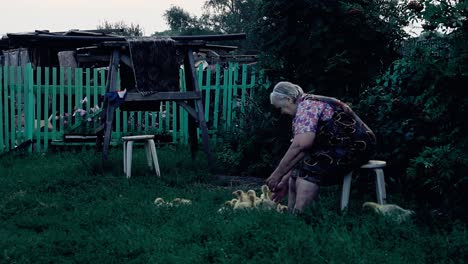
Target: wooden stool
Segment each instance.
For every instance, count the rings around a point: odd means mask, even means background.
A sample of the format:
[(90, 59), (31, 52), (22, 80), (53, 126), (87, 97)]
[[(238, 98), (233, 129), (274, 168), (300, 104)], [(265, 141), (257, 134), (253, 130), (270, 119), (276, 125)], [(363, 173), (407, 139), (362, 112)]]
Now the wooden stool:
[[(371, 169), (375, 172), (376, 176), (376, 188), (377, 202), (382, 205), (386, 203), (386, 198), (385, 183), (383, 169), (386, 165), (386, 161), (374, 160), (369, 160), (367, 164), (362, 165), (360, 168), (363, 169)], [(341, 203), (341, 210), (347, 207), (349, 200), (350, 190), (353, 171), (349, 172), (344, 178), (342, 190)]]
[(128, 136), (122, 137), (123, 143), (123, 151), (124, 173), (126, 173), (126, 177), (129, 178), (131, 177), (132, 158), (133, 144), (136, 141), (145, 141), (145, 151), (148, 165), (152, 170), (153, 164), (157, 175), (160, 177), (160, 171), (157, 154), (155, 145), (154, 140), (154, 135), (138, 135), (136, 136)]

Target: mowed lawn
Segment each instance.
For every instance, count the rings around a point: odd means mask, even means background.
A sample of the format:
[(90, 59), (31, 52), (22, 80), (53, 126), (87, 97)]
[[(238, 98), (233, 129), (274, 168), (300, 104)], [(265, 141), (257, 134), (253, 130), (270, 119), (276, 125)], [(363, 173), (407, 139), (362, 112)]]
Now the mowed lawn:
[[(362, 188), (355, 187), (351, 195), (350, 208), (345, 214), (338, 211), (339, 187), (323, 188), (320, 201), (301, 217), (280, 213), (253, 210), (217, 213), (225, 201), (233, 198), (232, 192), (237, 189), (255, 188), (259, 192), (259, 186), (226, 186), (218, 184), (214, 176), (210, 175), (204, 162), (200, 159), (193, 162), (184, 147), (160, 149), (158, 153), (163, 178), (157, 178), (147, 169), (143, 149), (137, 149), (134, 157), (133, 176), (128, 181), (122, 173), (122, 150), (112, 148), (109, 162), (101, 164), (101, 157), (92, 151), (4, 156), (0, 160), (0, 263), (413, 263), (466, 263), (468, 246), (468, 234), (464, 223), (445, 222), (427, 218), (427, 214), (416, 211), (417, 215), (412, 221), (402, 224), (398, 224), (367, 211), (361, 209), (362, 202), (374, 198), (373, 193), (361, 194)], [(192, 200), (192, 205), (173, 207), (158, 207), (152, 203), (157, 196), (169, 200), (178, 197)]]

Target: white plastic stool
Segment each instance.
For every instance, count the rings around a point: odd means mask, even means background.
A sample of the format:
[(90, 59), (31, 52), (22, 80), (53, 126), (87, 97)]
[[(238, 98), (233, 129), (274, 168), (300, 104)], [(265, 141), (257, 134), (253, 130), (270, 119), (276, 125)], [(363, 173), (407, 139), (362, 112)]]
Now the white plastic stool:
[[(376, 188), (377, 202), (382, 205), (386, 203), (386, 196), (385, 183), (383, 169), (386, 165), (386, 161), (374, 160), (369, 160), (367, 164), (362, 165), (360, 168), (363, 169), (371, 169), (375, 172), (376, 176)], [(342, 190), (341, 203), (341, 210), (347, 207), (349, 200), (350, 190), (353, 171), (348, 173), (344, 178)]]
[(123, 151), (124, 173), (126, 173), (126, 177), (129, 178), (131, 177), (132, 159), (133, 143), (136, 141), (145, 141), (145, 151), (147, 159), (148, 166), (152, 169), (154, 164), (154, 166), (157, 176), (161, 177), (160, 176), (160, 171), (157, 154), (155, 145), (154, 140), (154, 135), (139, 135), (135, 136), (128, 136), (122, 137), (123, 143)]

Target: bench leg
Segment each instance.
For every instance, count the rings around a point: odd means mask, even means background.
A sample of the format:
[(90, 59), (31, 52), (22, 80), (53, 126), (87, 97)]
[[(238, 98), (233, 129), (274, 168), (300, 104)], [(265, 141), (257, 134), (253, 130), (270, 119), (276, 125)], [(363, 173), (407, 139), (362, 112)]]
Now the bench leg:
[(144, 146), (145, 150), (146, 157), (147, 159), (147, 163), (150, 169), (154, 168), (153, 167), (153, 163), (151, 149), (149, 141), (146, 141)]
[(127, 142), (125, 141), (123, 141), (123, 170), (125, 174), (127, 170), (126, 166), (127, 164), (126, 158), (127, 160), (126, 146)]
[(352, 177), (352, 173), (354, 172), (351, 172), (344, 176), (342, 191), (341, 200), (341, 210), (344, 210), (348, 205), (349, 198), (350, 192), (351, 183)]
[(374, 169), (374, 170), (376, 174), (376, 189), (377, 199), (378, 203), (383, 205), (384, 204), (386, 203), (386, 194), (385, 185), (384, 174), (382, 169)]
[(133, 141), (128, 141), (127, 145), (126, 149), (127, 148), (126, 162), (127, 164), (126, 169), (127, 169), (126, 173), (126, 177), (129, 178), (131, 177), (132, 161), (132, 155), (133, 145)]
[(151, 149), (152, 157), (154, 162), (154, 166), (156, 171), (157, 176), (160, 177), (161, 177), (159, 165), (156, 149), (155, 145), (154, 140), (149, 140), (150, 147)]

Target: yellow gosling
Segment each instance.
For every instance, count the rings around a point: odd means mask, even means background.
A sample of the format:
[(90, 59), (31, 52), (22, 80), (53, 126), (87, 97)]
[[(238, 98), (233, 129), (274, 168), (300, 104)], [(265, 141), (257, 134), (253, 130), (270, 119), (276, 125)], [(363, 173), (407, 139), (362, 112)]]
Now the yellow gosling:
[(250, 193), (247, 198), (247, 201), (240, 201), (235, 204), (234, 209), (249, 209), (254, 207), (255, 197)]
[(233, 193), (239, 201), (240, 202), (248, 202), (249, 200), (249, 195), (243, 191), (241, 190), (237, 190), (233, 192)]
[(261, 198), (260, 200), (260, 198), (256, 196), (256, 192), (253, 190), (248, 190), (247, 193), (250, 196), (248, 197), (253, 197), (254, 203), (253, 207), (257, 207), (261, 204), (262, 200)]
[(276, 211), (283, 213), (283, 212), (287, 212), (288, 210), (288, 206), (280, 204), (277, 204)]
[(273, 193), (270, 191), (267, 185), (262, 185), (261, 188), (262, 193), (260, 197), (262, 199), (264, 199), (271, 200), (272, 196)]
[(155, 204), (159, 206), (163, 205), (164, 203), (165, 205), (165, 202), (163, 198), (159, 197), (155, 199), (154, 204)]
[(411, 210), (404, 209), (397, 205), (393, 204), (388, 204), (382, 205), (372, 202), (366, 202), (363, 204), (363, 208), (369, 208), (373, 210), (377, 213), (381, 214), (387, 217), (390, 217), (395, 220), (399, 223), (409, 220), (411, 216), (415, 214), (415, 212)]
[(190, 205), (192, 204), (191, 200), (180, 198), (177, 198), (173, 199), (172, 203), (176, 205)]
[(238, 199), (231, 199), (233, 200), (226, 201), (224, 205), (227, 206), (234, 207), (234, 206), (238, 201)]

